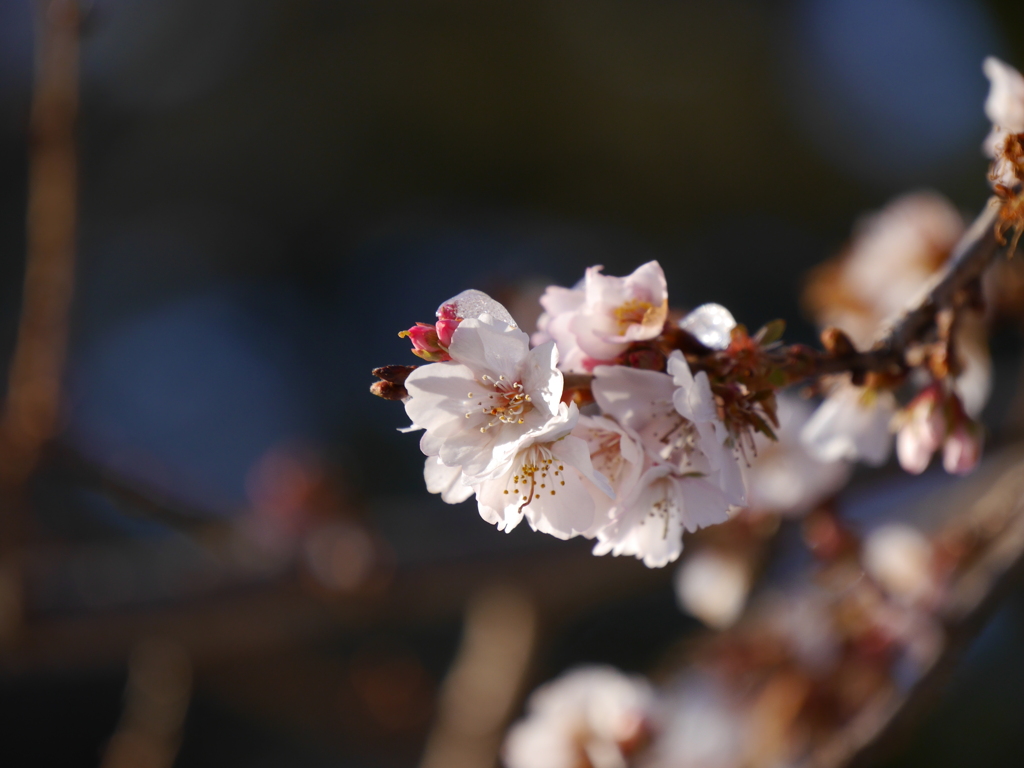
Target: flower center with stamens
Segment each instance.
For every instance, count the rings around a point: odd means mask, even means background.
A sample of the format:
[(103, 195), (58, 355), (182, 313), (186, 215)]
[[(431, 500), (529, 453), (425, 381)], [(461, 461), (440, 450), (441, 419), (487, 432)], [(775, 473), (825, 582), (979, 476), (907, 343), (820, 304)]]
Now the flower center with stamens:
[(638, 324), (644, 324), (655, 308), (650, 302), (644, 301), (637, 299), (630, 299), (615, 309), (614, 314), (619, 326), (619, 332), (622, 333), (631, 325)]
[(621, 439), (619, 434), (612, 432), (604, 432), (595, 440), (591, 444), (591, 460), (595, 469), (605, 476), (613, 484), (617, 481), (623, 469), (625, 462), (621, 452)]
[[(474, 398), (474, 393), (467, 393), (467, 404), (477, 406), (480, 412), (490, 417), (488, 423), (480, 427), (480, 432), (487, 432), (490, 428), (503, 424), (523, 424), (525, 414), (533, 407), (531, 398), (520, 381), (512, 381), (501, 375), (497, 380), (485, 374), (479, 379), (486, 393)], [(465, 416), (469, 418), (473, 415), (473, 411), (468, 411)]]
[(649, 522), (653, 525), (657, 525), (660, 529), (658, 535), (663, 539), (667, 538), (671, 518), (679, 512), (671, 487), (666, 479), (654, 481), (648, 491), (647, 495), (640, 501), (641, 505), (646, 502), (649, 506), (645, 516), (638, 524), (642, 526)]
[(519, 510), (527, 506), (539, 495), (555, 496), (560, 488), (565, 485), (563, 464), (556, 461), (547, 449), (540, 449), (536, 447), (523, 453), (522, 464), (514, 471), (510, 486), (504, 491), (504, 495), (514, 495), (519, 503)]
[(696, 450), (699, 439), (699, 435), (693, 422), (666, 408), (664, 416), (660, 419), (654, 421), (650, 427), (644, 431), (651, 435), (660, 446), (657, 453), (663, 461), (682, 464), (687, 463)]

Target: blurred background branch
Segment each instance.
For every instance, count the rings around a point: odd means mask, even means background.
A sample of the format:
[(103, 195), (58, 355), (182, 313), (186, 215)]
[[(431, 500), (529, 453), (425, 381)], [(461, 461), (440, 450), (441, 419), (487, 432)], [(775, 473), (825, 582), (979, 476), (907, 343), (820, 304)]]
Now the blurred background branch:
[(25, 534), (28, 479), (39, 461), (41, 451), (57, 430), (74, 282), (77, 194), (77, 160), (75, 128), (78, 110), (79, 43), (79, 6), (77, 0), (42, 0), (37, 3), (38, 49), (30, 119), (28, 195), (26, 225), (27, 250), (20, 316), (15, 345), (8, 370), (8, 384), (0, 415), (0, 626), (0, 645), (11, 644), (20, 629), (23, 607), (23, 589), (19, 545)]

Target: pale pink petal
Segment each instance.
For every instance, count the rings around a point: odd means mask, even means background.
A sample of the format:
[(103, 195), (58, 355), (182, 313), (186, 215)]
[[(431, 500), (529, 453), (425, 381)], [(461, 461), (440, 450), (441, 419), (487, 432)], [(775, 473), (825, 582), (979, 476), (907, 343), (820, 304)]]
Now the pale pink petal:
[(523, 331), (487, 314), (484, 314), (477, 318), (464, 320), (454, 332), (448, 352), (455, 361), (464, 364), (478, 373), (487, 373), (496, 378), (501, 375), (511, 377), (516, 374), (515, 365), (525, 357), (529, 350), (529, 338)]
[(437, 457), (427, 457), (425, 465), (424, 473), (427, 489), (430, 493), (439, 494), (446, 503), (456, 504), (467, 500), (474, 492), (472, 487), (464, 483), (461, 468), (457, 467), (446, 467)]

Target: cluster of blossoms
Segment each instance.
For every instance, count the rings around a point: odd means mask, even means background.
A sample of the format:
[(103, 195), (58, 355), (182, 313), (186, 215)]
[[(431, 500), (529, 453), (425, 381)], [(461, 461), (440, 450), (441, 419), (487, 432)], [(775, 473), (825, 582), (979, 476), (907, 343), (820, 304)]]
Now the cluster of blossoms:
[(803, 765), (841, 727), (855, 721), (882, 696), (908, 690), (934, 665), (943, 643), (943, 629), (934, 616), (949, 596), (949, 582), (956, 571), (943, 552), (949, 537), (930, 538), (908, 524), (890, 523), (873, 530), (863, 541), (839, 528), (842, 544), (829, 550), (818, 569), (814, 586), (765, 594), (740, 625), (691, 645), (692, 665), (658, 688), (643, 679), (605, 667), (577, 668), (542, 686), (529, 698), (523, 718), (510, 729), (502, 752), (507, 768), (706, 768), (736, 768), (753, 765)]
[[(665, 347), (668, 307), (665, 278), (658, 262), (649, 262), (625, 278), (606, 276), (595, 266), (575, 289), (551, 287), (541, 301), (546, 311), (532, 342), (498, 302), (477, 291), (467, 291), (440, 305), (435, 326), (419, 324), (401, 334), (413, 340), (415, 354), (432, 363), (414, 369), (404, 380), (406, 411), (415, 429), (424, 431), (420, 445), (427, 458), (425, 473), (428, 490), (455, 504), (475, 494), (481, 517), (508, 532), (525, 519), (533, 529), (564, 539), (579, 535), (596, 539), (595, 553), (632, 554), (654, 568), (678, 558), (684, 532), (727, 520), (730, 507), (746, 504), (742, 456), (745, 444), (754, 445), (742, 425), (755, 425), (770, 433), (774, 420), (773, 390), (766, 386), (756, 402), (746, 390), (725, 401), (726, 384), (715, 394), (707, 370), (693, 371), (681, 350)], [(718, 349), (739, 367), (761, 347), (736, 329), (731, 315), (721, 306), (707, 304), (671, 326), (671, 332), (705, 350)], [(587, 393), (565, 386), (565, 376), (580, 372), (593, 377)]]
[[(781, 515), (803, 514), (834, 493), (847, 479), (851, 462), (885, 463), (895, 443), (900, 464), (913, 474), (923, 472), (937, 452), (946, 471), (963, 475), (978, 465), (983, 432), (975, 420), (989, 395), (990, 371), (981, 280), (962, 287), (955, 301), (935, 314), (930, 330), (887, 352), (887, 362), (866, 368), (856, 364), (913, 307), (918, 307), (966, 233), (962, 216), (950, 203), (934, 193), (920, 192), (902, 197), (858, 224), (847, 251), (818, 269), (809, 284), (805, 305), (821, 327), (825, 353), (777, 343), (782, 323), (771, 323), (752, 336), (721, 305), (707, 304), (683, 316), (670, 310), (665, 277), (658, 262), (648, 262), (626, 277), (610, 276), (594, 265), (573, 288), (550, 286), (540, 300), (544, 311), (531, 338), (499, 303), (478, 291), (467, 291), (441, 304), (434, 324), (419, 323), (402, 332), (426, 366), (378, 368), (377, 394), (403, 400), (414, 430), (421, 430), (427, 488), (452, 504), (475, 496), (482, 518), (508, 532), (525, 519), (533, 529), (562, 538), (582, 536), (595, 540), (594, 554), (632, 555), (657, 568), (680, 557), (683, 533), (727, 521), (741, 508)], [(997, 238), (1024, 227), (1024, 76), (993, 58), (984, 63), (993, 87), (985, 107), (994, 128), (984, 147), (993, 160), (990, 178), (1001, 203)], [(680, 602), (698, 606), (689, 583), (725, 583), (720, 574), (731, 572), (733, 610), (717, 612), (694, 608), (713, 624), (727, 625), (742, 606), (751, 574), (705, 556), (680, 581)], [(816, 378), (823, 401), (814, 412), (779, 389), (806, 378)]]

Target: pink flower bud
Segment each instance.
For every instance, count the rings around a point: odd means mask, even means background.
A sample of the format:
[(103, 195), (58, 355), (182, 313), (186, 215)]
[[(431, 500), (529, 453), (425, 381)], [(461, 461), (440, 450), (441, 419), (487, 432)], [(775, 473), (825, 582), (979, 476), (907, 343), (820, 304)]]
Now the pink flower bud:
[(897, 423), (901, 423), (897, 434), (896, 443), (897, 456), (900, 464), (905, 471), (915, 474), (920, 474), (927, 468), (932, 456), (942, 444), (949, 428), (943, 407), (940, 401), (941, 394), (936, 386), (930, 386), (917, 395), (897, 418)]
[(409, 338), (413, 345), (413, 354), (429, 362), (439, 362), (446, 361), (451, 359), (447, 352), (447, 344), (441, 345), (438, 332), (434, 326), (422, 323), (419, 323), (407, 330), (399, 332), (399, 338)]
[(459, 318), (442, 318), (437, 321), (435, 328), (437, 336), (440, 346), (446, 349), (450, 346), (453, 334), (461, 321)]
[(948, 473), (961, 475), (969, 473), (977, 466), (981, 456), (983, 439), (980, 427), (975, 423), (965, 418), (956, 427), (946, 440), (943, 449), (943, 466)]

